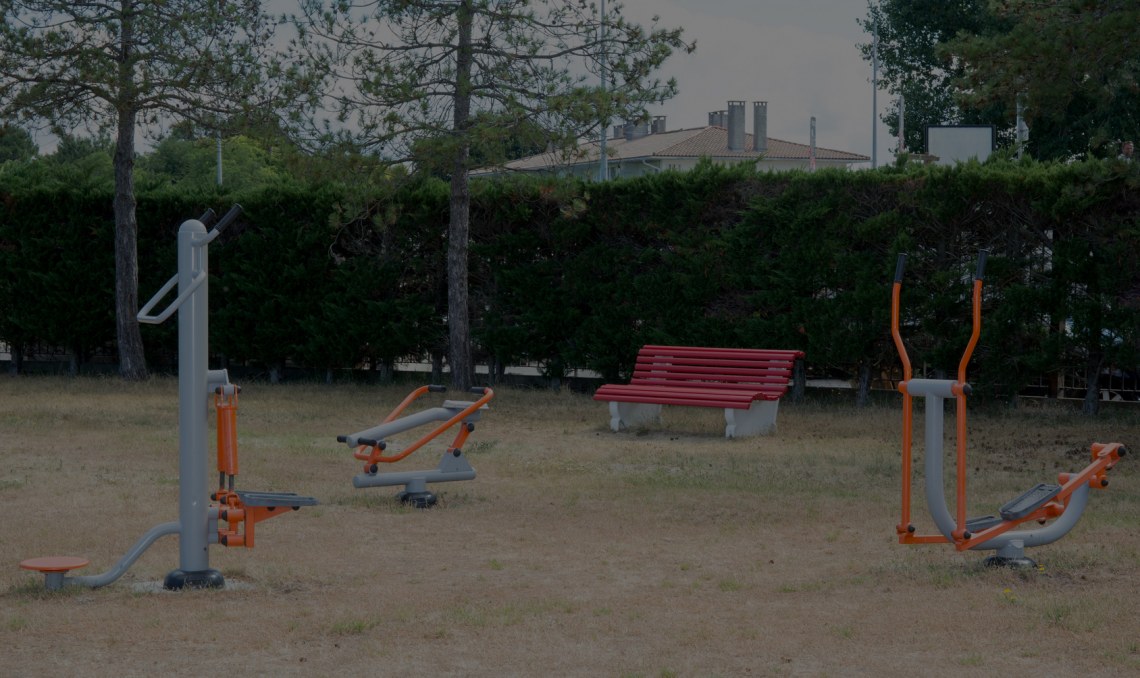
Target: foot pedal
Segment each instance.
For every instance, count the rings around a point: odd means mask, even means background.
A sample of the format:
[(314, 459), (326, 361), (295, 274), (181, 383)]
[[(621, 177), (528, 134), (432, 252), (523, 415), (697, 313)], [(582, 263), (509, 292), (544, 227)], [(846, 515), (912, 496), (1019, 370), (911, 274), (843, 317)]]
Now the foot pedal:
[(317, 498), (301, 496), (294, 493), (274, 492), (258, 492), (237, 490), (236, 493), (244, 505), (254, 507), (279, 507), (283, 506), (296, 507), (318, 505)]
[(37, 571), (45, 574), (45, 587), (49, 590), (58, 590), (62, 588), (66, 573), (73, 569), (85, 567), (89, 564), (89, 560), (84, 558), (68, 556), (54, 556), (27, 559), (20, 562), (20, 568)]
[(1003, 520), (1018, 520), (1028, 515), (1054, 498), (1061, 491), (1061, 485), (1040, 483), (1025, 493), (1002, 506), (999, 512)]
[(995, 526), (1003, 522), (1002, 518), (994, 515), (971, 518), (967, 519), (966, 526), (967, 531), (974, 533), (980, 532)]

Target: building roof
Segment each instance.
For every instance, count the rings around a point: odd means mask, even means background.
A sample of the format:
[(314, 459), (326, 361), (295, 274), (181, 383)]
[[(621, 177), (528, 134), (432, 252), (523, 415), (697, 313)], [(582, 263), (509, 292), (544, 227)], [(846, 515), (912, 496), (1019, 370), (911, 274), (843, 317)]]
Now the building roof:
[[(720, 125), (655, 133), (633, 139), (619, 137), (606, 140), (607, 157), (612, 161), (678, 158), (764, 158), (768, 160), (810, 160), (810, 149), (809, 145), (768, 138), (766, 152), (753, 151), (753, 134), (745, 134), (744, 150), (736, 151), (728, 149), (728, 130)], [(547, 169), (553, 166), (596, 163), (599, 155), (599, 142), (594, 141), (583, 144), (568, 154), (548, 152), (508, 162), (503, 167), (508, 170), (531, 171)], [(867, 156), (816, 146), (816, 161), (848, 163), (866, 162), (871, 159)]]

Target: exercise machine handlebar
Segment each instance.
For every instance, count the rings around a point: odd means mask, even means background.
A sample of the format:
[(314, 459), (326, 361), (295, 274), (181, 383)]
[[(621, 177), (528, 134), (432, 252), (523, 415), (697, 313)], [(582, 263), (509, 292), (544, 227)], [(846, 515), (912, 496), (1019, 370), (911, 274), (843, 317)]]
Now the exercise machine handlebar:
[(964, 385), (966, 381), (966, 368), (980, 336), (981, 326), (981, 292), (988, 252), (982, 249), (979, 253), (975, 277), (973, 285), (972, 304), (972, 330), (970, 338), (959, 365), (958, 374), (958, 381)]
[(907, 257), (906, 253), (900, 253), (897, 258), (895, 275), (894, 280), (895, 283), (901, 283), (905, 269)]
[[(152, 312), (155, 306), (171, 292), (179, 283), (179, 273), (175, 273), (139, 311), (137, 315), (137, 321), (148, 324), (162, 324), (192, 295), (205, 283), (208, 274), (204, 271), (198, 271), (185, 289), (179, 289), (179, 295), (161, 312), (156, 314)], [(192, 231), (187, 232), (190, 248), (203, 248), (222, 233), (242, 212), (241, 204), (234, 204), (213, 229), (201, 237)], [(208, 209), (198, 221), (204, 229), (207, 221), (213, 221), (215, 214), (212, 209)], [(193, 222), (185, 221), (179, 235), (180, 241), (187, 225)]]
[(219, 234), (221, 233), (232, 224), (243, 211), (243, 209), (240, 204), (234, 204), (230, 209), (211, 230)]
[(915, 395), (929, 395), (939, 391), (945, 391), (940, 397), (952, 396), (956, 401), (956, 458), (957, 476), (956, 483), (957, 509), (955, 539), (960, 540), (966, 538), (966, 447), (967, 441), (966, 418), (966, 397), (972, 392), (966, 378), (966, 370), (980, 336), (981, 324), (981, 293), (988, 252), (981, 249), (978, 257), (972, 292), (972, 329), (970, 338), (960, 361), (956, 382), (932, 382), (928, 380), (912, 380), (912, 368), (899, 328), (901, 285), (907, 257), (903, 252), (898, 255), (892, 292), (891, 313), (891, 335), (903, 366), (903, 378), (898, 387), (904, 396), (903, 411), (903, 502), (901, 519), (896, 529), (900, 535), (911, 535), (914, 529), (910, 522), (910, 482), (913, 435), (911, 397)]

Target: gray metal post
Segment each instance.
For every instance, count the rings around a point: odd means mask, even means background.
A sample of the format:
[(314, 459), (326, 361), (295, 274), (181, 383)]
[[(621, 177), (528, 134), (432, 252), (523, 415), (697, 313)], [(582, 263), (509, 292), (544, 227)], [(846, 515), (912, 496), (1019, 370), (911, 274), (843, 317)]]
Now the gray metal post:
[(222, 586), (224, 582), (220, 573), (209, 568), (207, 449), (206, 432), (207, 428), (208, 262), (208, 243), (212, 240), (201, 220), (188, 220), (181, 225), (178, 235), (178, 288), (180, 297), (188, 293), (178, 310), (179, 338), (179, 472), (180, 476), (179, 521), (181, 525), (179, 570), (168, 573), (165, 584), (169, 588)]
[(944, 436), (943, 419), (944, 399), (938, 394), (927, 394), (925, 398), (925, 485), (928, 503), (928, 509), (934, 522), (946, 539), (953, 541), (952, 534), (956, 527), (956, 522), (950, 513), (946, 502), (943, 475), (943, 444)]

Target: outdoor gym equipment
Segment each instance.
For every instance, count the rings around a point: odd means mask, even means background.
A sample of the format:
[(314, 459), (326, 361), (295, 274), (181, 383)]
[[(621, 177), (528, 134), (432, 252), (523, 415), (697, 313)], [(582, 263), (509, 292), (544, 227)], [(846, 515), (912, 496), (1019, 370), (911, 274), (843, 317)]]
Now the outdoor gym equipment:
[[(972, 518), (967, 517), (966, 466), (967, 429), (966, 420), (966, 399), (972, 389), (966, 381), (967, 366), (980, 335), (981, 323), (981, 292), (987, 253), (984, 249), (979, 256), (973, 284), (972, 309), (972, 333), (958, 368), (957, 380), (913, 379), (911, 365), (899, 332), (899, 301), (906, 254), (899, 254), (892, 291), (891, 324), (892, 336), (903, 366), (903, 379), (897, 387), (903, 395), (902, 457), (902, 502), (901, 519), (896, 529), (901, 544), (952, 543), (957, 550), (995, 550), (996, 554), (986, 559), (986, 565), (1032, 567), (1036, 564), (1025, 556), (1024, 549), (1052, 543), (1067, 534), (1078, 521), (1087, 505), (1090, 489), (1102, 489), (1108, 486), (1107, 473), (1127, 451), (1121, 443), (1091, 444), (1091, 463), (1078, 473), (1060, 473), (1056, 484), (1040, 483), (1001, 507), (998, 514)], [(912, 401), (914, 397), (925, 398), (925, 490), (929, 512), (940, 534), (918, 535), (910, 519), (912, 460)], [(946, 398), (956, 399), (956, 515), (952, 516), (947, 506), (943, 476), (943, 403)], [(1014, 529), (1032, 520), (1043, 526), (1026, 530)]]
[[(462, 452), (462, 447), (494, 394), (490, 387), (474, 387), (471, 391), (482, 396), (474, 402), (445, 400), (440, 407), (431, 408), (401, 417), (402, 412), (413, 402), (428, 392), (446, 392), (446, 387), (438, 385), (420, 386), (410, 394), (377, 426), (349, 435), (338, 435), (337, 441), (356, 449), (353, 457), (364, 462), (364, 473), (356, 475), (352, 480), (355, 488), (402, 485), (406, 488), (397, 495), (401, 502), (409, 503), (418, 508), (426, 508), (438, 502), (436, 496), (425, 488), (427, 483), (472, 480), (477, 475)], [(456, 437), (443, 454), (436, 470), (378, 473), (380, 463), (393, 463), (402, 460), (456, 424), (460, 424)], [(388, 444), (385, 439), (397, 434), (437, 421), (443, 422), (412, 444), (397, 452), (387, 452)]]
[[(208, 548), (209, 544), (254, 547), (254, 524), (286, 512), (282, 509), (316, 505), (316, 499), (289, 493), (235, 491), (233, 482), (238, 470), (236, 422), (238, 387), (229, 382), (227, 370), (208, 370), (208, 246), (242, 211), (237, 204), (207, 233), (206, 225), (214, 221), (215, 213), (209, 210), (200, 220), (189, 219), (181, 225), (177, 238), (178, 271), (138, 313), (139, 322), (159, 325), (178, 310), (179, 420), (179, 521), (159, 524), (142, 536), (111, 570), (101, 575), (68, 577), (66, 572), (88, 565), (87, 559), (68, 557), (34, 558), (21, 562), (21, 567), (45, 573), (47, 589), (58, 589), (68, 584), (98, 588), (116, 581), (160, 537), (177, 533), (180, 538), (180, 566), (164, 578), (165, 589), (220, 587), (225, 584), (221, 573), (209, 567)], [(207, 410), (209, 393), (213, 394), (217, 417), (219, 490), (210, 496), (218, 505), (207, 505)], [(177, 286), (178, 294), (165, 310), (155, 316), (150, 311)]]

